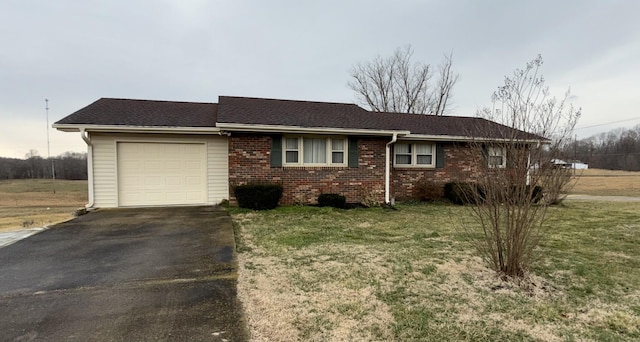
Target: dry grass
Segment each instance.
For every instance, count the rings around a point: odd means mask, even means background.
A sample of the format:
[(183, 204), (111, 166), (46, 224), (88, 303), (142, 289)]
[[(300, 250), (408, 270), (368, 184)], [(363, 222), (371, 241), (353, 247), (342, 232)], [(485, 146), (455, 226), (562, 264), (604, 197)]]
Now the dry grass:
[(571, 192), (573, 194), (581, 194), (601, 196), (627, 196), (640, 197), (640, 172), (592, 169), (586, 170), (577, 170), (577, 181)]
[(74, 211), (83, 207), (87, 200), (87, 181), (68, 181), (58, 180), (54, 182), (50, 180), (34, 179), (36, 180), (6, 180), (0, 181), (0, 231), (7, 231), (33, 227), (41, 227), (70, 219)]
[(267, 212), (250, 212), (231, 208), (238, 237), (239, 259), (238, 293), (245, 309), (253, 341), (436, 341), (457, 340), (480, 341), (508, 340), (529, 341), (630, 341), (640, 339), (640, 236), (640, 203), (572, 202), (551, 210), (555, 216), (549, 222), (549, 238), (539, 247), (545, 258), (536, 264), (532, 274), (522, 281), (505, 281), (484, 266), (469, 243), (469, 235), (451, 223), (469, 214), (461, 207), (440, 204), (399, 206), (398, 211), (379, 209), (334, 210), (327, 208), (289, 207)]

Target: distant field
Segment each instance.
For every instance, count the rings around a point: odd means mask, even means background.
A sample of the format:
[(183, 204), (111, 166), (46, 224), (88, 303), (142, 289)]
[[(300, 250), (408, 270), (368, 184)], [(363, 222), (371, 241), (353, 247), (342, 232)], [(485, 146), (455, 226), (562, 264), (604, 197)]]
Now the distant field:
[(35, 227), (40, 227), (67, 220), (73, 217), (73, 212), (87, 204), (87, 181), (46, 180), (38, 179), (30, 180), (0, 180), (0, 231), (5, 231)]
[(577, 170), (577, 181), (570, 194), (580, 194), (604, 196), (629, 196), (640, 197), (640, 172), (636, 172), (595, 169)]

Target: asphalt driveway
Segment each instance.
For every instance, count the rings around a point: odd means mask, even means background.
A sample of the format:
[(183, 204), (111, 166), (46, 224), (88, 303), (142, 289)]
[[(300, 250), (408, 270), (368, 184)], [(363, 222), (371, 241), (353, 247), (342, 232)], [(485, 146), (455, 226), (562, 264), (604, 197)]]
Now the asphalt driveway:
[(0, 249), (0, 339), (16, 341), (243, 341), (247, 338), (242, 311), (236, 296), (236, 267), (232, 225), (228, 213), (216, 207), (161, 208), (98, 210)]

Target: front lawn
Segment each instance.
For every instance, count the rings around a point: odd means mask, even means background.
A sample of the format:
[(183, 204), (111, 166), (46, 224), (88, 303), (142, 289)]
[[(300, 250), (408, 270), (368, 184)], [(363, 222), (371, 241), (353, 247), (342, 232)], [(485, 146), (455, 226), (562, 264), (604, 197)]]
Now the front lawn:
[(572, 202), (552, 210), (553, 215), (548, 225), (549, 238), (540, 246), (545, 258), (535, 265), (534, 274), (519, 286), (501, 280), (484, 266), (469, 243), (469, 235), (457, 227), (459, 222), (467, 221), (467, 208), (443, 204), (400, 205), (397, 211), (379, 208), (346, 210), (309, 207), (284, 207), (271, 211), (259, 212), (231, 209), (237, 233), (239, 256), (239, 294), (247, 314), (253, 340), (280, 341), (309, 340), (327, 341), (358, 340), (434, 341), (457, 340), (487, 341), (504, 340), (559, 341), (589, 340), (600, 341), (639, 340), (640, 334), (640, 203)]

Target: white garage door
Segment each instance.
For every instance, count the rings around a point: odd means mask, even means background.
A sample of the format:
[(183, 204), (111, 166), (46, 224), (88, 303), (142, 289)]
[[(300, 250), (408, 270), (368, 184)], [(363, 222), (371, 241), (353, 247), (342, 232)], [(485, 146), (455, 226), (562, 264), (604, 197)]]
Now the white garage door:
[(152, 143), (122, 142), (117, 144), (118, 190), (118, 198), (119, 206), (145, 206), (206, 204), (206, 156), (204, 144), (180, 143)]

